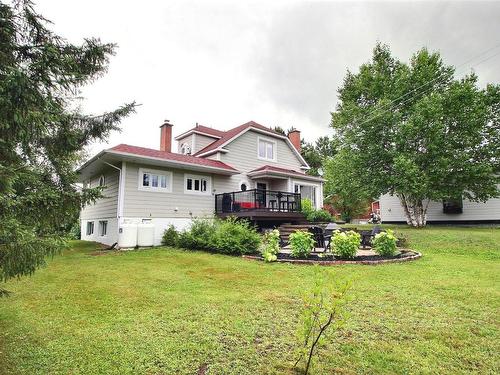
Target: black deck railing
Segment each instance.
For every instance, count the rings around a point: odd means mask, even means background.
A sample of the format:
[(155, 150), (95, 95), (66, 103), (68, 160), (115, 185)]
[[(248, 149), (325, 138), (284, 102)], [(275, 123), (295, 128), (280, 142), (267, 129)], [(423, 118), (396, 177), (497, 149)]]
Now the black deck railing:
[(276, 191), (256, 189), (251, 190), (241, 191), (218, 194), (215, 195), (215, 207), (216, 213), (231, 213), (249, 211), (291, 212), (301, 212), (301, 197), (300, 193), (293, 193), (280, 191)]

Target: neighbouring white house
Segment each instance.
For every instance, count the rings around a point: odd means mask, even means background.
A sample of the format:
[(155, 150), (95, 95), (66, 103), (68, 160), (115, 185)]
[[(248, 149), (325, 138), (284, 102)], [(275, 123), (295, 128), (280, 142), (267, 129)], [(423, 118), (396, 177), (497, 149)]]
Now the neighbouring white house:
[(292, 131), (287, 137), (252, 121), (226, 131), (198, 125), (174, 138), (178, 143), (177, 152), (172, 152), (172, 124), (167, 121), (160, 126), (160, 150), (121, 144), (102, 151), (83, 164), (78, 170), (80, 181), (84, 186), (103, 186), (103, 197), (93, 204), (85, 206), (80, 215), (82, 239), (111, 245), (117, 242), (120, 230), (127, 223), (149, 223), (154, 225), (154, 244), (160, 244), (163, 232), (171, 224), (180, 229), (187, 227), (193, 218), (218, 216), (222, 217), (233, 216), (245, 218), (261, 226), (271, 226), (286, 222), (300, 222), (304, 220), (301, 210), (301, 198), (309, 198), (317, 209), (323, 206), (323, 179), (305, 174), (309, 166), (300, 154), (300, 131)]
[[(465, 199), (455, 200), (447, 200), (439, 202), (430, 201), (427, 212), (427, 223), (458, 224), (500, 223), (500, 198), (493, 198), (483, 203), (473, 202)], [(383, 223), (406, 223), (406, 216), (398, 198), (389, 194), (380, 197), (379, 202), (381, 219)]]

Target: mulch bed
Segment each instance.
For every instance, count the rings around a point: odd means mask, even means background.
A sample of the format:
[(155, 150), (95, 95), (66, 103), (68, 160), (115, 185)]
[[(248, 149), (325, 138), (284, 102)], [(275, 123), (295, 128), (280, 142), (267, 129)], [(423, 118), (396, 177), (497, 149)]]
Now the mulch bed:
[[(401, 249), (399, 254), (393, 257), (384, 257), (377, 255), (361, 255), (357, 256), (353, 259), (344, 259), (336, 258), (330, 254), (320, 257), (318, 253), (312, 253), (308, 258), (294, 258), (288, 253), (279, 253), (278, 256), (277, 262), (284, 262), (302, 264), (338, 265), (341, 264), (366, 264), (370, 265), (389, 263), (395, 263), (415, 260), (421, 257), (423, 254), (407, 249)], [(264, 260), (260, 255), (244, 255), (242, 258), (256, 260)]]

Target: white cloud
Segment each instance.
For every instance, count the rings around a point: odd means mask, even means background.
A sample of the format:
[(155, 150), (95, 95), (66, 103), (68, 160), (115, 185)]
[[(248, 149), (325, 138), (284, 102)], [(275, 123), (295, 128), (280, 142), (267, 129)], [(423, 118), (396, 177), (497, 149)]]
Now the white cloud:
[[(136, 113), (123, 121), (123, 132), (110, 136), (109, 145), (124, 143), (156, 148), (159, 142), (159, 126), (166, 117), (175, 124), (174, 133), (178, 134), (199, 123), (227, 130), (251, 119), (268, 126), (298, 127), (309, 141), (330, 132), (328, 126), (336, 101), (336, 90), (341, 83), (347, 68), (354, 70), (368, 59), (376, 40), (388, 43), (397, 57), (405, 59), (422, 46), (441, 51), (447, 63), (458, 65), (499, 42), (500, 28), (500, 3), (461, 2), (443, 3), (419, 2), (412, 3), (376, 2), (333, 3), (323, 2), (256, 2), (118, 1), (63, 1), (41, 0), (35, 5), (38, 11), (54, 22), (53, 29), (74, 43), (90, 36), (100, 37), (103, 41), (118, 43), (117, 55), (112, 57), (108, 74), (84, 90), (83, 108), (92, 113), (105, 111), (134, 100), (141, 104)], [(482, 83), (500, 81), (499, 57), (476, 67)], [(91, 152), (95, 153), (107, 144), (93, 145)]]

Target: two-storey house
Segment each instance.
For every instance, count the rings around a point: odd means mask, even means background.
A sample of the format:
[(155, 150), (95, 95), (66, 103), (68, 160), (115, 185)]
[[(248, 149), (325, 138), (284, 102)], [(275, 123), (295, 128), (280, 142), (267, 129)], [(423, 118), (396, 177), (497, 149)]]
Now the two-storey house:
[(82, 239), (95, 241), (110, 245), (117, 242), (120, 225), (127, 222), (134, 223), (149, 222), (155, 225), (155, 244), (159, 244), (164, 230), (171, 224), (180, 229), (187, 227), (194, 218), (219, 216), (225, 217), (230, 215), (245, 218), (261, 226), (269, 226), (287, 222), (299, 222), (305, 219), (300, 211), (302, 198), (309, 198), (318, 209), (323, 205), (323, 179), (304, 174), (309, 167), (300, 154), (300, 131), (293, 131), (287, 137), (252, 121), (226, 131), (198, 125), (174, 138), (178, 143), (177, 153), (172, 151), (172, 124), (167, 121), (160, 127), (160, 150), (122, 144), (101, 151), (79, 168), (80, 180), (85, 186), (103, 186), (103, 197), (82, 210), (80, 219)]

